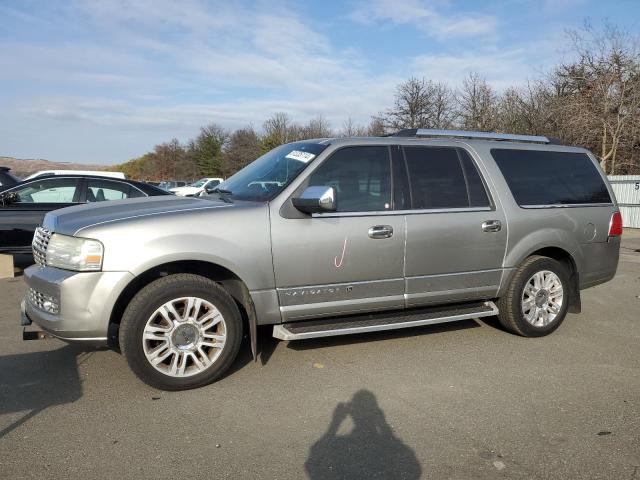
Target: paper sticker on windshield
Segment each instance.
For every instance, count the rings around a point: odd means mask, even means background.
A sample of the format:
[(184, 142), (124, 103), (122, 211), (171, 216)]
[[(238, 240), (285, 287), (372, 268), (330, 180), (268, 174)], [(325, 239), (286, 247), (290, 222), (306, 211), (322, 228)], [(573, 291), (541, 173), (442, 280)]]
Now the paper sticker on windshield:
[(293, 150), (288, 154), (284, 157), (291, 159), (304, 162), (305, 163), (307, 163), (313, 159), (316, 155), (308, 152)]

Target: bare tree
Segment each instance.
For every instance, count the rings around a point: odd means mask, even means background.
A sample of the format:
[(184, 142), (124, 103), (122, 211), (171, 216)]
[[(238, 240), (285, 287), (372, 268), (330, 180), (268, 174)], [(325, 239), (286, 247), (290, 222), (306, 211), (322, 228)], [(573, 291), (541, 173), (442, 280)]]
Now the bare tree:
[(433, 82), (424, 78), (420, 79), (413, 77), (397, 86), (395, 95), (394, 106), (381, 115), (382, 120), (387, 128), (395, 130), (406, 128), (446, 128), (450, 126), (455, 116), (455, 112), (452, 92), (446, 85)]
[(366, 128), (366, 132), (367, 136), (383, 136), (388, 133), (383, 119), (379, 117), (373, 116), (369, 124)]
[(455, 96), (453, 92), (449, 87), (442, 83), (436, 83), (431, 85), (430, 93), (431, 101), (431, 112), (429, 125), (425, 126), (428, 128), (443, 129), (448, 129), (453, 126), (457, 116), (455, 105)]
[(295, 140), (299, 133), (299, 127), (293, 123), (288, 114), (281, 112), (277, 112), (267, 119), (263, 124), (263, 129), (264, 133), (262, 138), (263, 150), (269, 150), (283, 144)]
[(560, 107), (565, 127), (569, 130), (573, 140), (599, 150), (602, 167), (609, 173), (615, 173), (620, 148), (626, 143), (633, 143), (629, 137), (634, 129), (633, 124), (639, 121), (638, 112), (640, 108), (640, 51), (638, 39), (632, 37), (606, 22), (600, 31), (587, 24), (582, 30), (569, 32), (577, 61), (560, 65), (554, 73), (552, 80), (562, 100)]
[(307, 125), (302, 128), (301, 133), (302, 138), (308, 139), (313, 138), (327, 138), (333, 136), (332, 130), (330, 124), (321, 114), (310, 120)]
[(350, 116), (343, 123), (342, 129), (339, 133), (339, 136), (345, 137), (349, 137), (368, 136), (368, 129), (361, 125), (356, 124)]
[(495, 129), (497, 106), (497, 98), (490, 86), (483, 77), (476, 73), (471, 73), (463, 81), (463, 85), (457, 96), (461, 126), (465, 129), (479, 131), (490, 131)]
[(503, 132), (538, 135), (553, 133), (552, 136), (558, 136), (557, 131), (553, 126), (553, 96), (550, 96), (547, 87), (541, 84), (536, 85), (529, 83), (526, 87), (522, 88), (511, 87), (504, 91), (498, 100), (494, 124), (496, 129)]

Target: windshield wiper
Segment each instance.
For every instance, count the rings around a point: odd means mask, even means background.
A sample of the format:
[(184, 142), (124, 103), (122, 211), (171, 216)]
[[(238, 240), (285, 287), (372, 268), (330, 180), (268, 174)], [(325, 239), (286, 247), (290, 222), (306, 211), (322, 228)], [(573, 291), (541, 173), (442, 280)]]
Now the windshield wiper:
[(234, 203), (226, 196), (232, 194), (232, 192), (233, 191), (222, 188), (215, 187), (212, 191), (211, 189), (211, 193), (217, 193), (219, 198), (225, 202), (228, 203)]

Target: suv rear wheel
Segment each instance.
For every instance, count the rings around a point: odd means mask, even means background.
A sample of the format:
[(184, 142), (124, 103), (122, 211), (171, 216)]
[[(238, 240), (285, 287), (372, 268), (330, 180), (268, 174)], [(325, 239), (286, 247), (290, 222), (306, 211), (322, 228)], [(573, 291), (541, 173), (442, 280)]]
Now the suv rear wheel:
[(569, 277), (564, 266), (556, 260), (547, 257), (534, 255), (526, 259), (517, 269), (505, 294), (498, 302), (499, 313), (498, 317), (502, 325), (511, 332), (528, 337), (535, 337), (547, 335), (555, 330), (565, 318), (568, 307), (570, 290)]
[(154, 387), (165, 390), (179, 390), (199, 387), (215, 381), (230, 367), (238, 352), (242, 337), (242, 320), (236, 304), (226, 291), (213, 281), (196, 275), (186, 274), (174, 274), (157, 280), (146, 286), (136, 295), (125, 310), (120, 327), (120, 345), (130, 367), (141, 380)]

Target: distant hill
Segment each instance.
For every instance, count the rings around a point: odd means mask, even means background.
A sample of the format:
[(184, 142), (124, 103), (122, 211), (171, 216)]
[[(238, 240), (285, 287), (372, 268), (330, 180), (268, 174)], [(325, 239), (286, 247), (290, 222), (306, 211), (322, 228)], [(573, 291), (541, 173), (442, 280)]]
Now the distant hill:
[(13, 174), (19, 177), (24, 177), (41, 170), (108, 170), (114, 166), (91, 164), (87, 164), (63, 162), (56, 162), (43, 159), (19, 159), (12, 157), (0, 156), (0, 166), (11, 168)]

